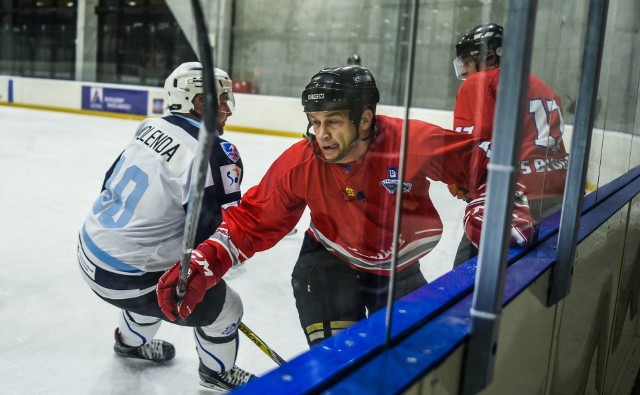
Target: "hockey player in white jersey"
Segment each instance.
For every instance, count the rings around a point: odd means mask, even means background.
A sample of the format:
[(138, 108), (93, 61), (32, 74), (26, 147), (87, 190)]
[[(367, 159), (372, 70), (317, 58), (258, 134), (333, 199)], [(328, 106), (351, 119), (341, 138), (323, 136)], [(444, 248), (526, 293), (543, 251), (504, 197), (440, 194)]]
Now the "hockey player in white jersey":
[[(154, 338), (163, 320), (193, 328), (197, 353), (200, 360), (199, 373), (202, 386), (225, 391), (242, 385), (255, 376), (235, 366), (238, 343), (238, 327), (244, 310), (240, 298), (224, 281), (207, 291), (203, 300), (188, 318), (166, 317), (157, 305), (156, 288), (159, 279), (180, 257), (191, 179), (194, 175), (199, 130), (204, 108), (202, 64), (188, 61), (175, 69), (167, 79), (164, 87), (168, 97), (170, 115), (160, 118), (145, 119), (138, 127), (133, 137), (107, 172), (99, 195), (80, 230), (77, 254), (83, 278), (98, 296), (121, 310), (118, 327), (115, 331), (115, 352), (118, 356), (144, 359), (159, 363), (172, 359), (175, 354), (173, 344)], [(236, 205), (241, 197), (242, 161), (234, 145), (217, 136), (210, 158), (195, 245), (207, 238), (221, 224), (221, 211), (230, 205)], [(215, 81), (219, 102), (217, 131), (222, 134), (227, 117), (231, 115), (234, 104), (231, 81), (226, 72), (215, 68)]]

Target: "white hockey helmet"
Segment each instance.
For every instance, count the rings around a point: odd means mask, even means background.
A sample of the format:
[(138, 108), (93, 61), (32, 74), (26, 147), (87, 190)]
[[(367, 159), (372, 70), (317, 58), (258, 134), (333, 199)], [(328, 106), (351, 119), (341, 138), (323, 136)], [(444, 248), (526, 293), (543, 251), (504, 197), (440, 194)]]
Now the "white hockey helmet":
[[(196, 94), (203, 94), (203, 81), (202, 64), (199, 62), (186, 62), (177, 67), (169, 76), (165, 81), (164, 88), (168, 96), (169, 107), (169, 111), (173, 113), (189, 113), (194, 109), (192, 101)], [(214, 73), (216, 92), (219, 99), (221, 94), (228, 93), (228, 99), (227, 103), (232, 111), (235, 103), (232, 92), (232, 81), (227, 73), (221, 69), (215, 68)]]

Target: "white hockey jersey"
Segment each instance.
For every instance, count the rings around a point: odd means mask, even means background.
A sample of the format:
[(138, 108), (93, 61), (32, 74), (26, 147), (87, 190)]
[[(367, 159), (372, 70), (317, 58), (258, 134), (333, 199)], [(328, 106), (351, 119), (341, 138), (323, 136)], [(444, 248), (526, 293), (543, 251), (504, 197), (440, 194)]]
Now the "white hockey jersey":
[[(195, 172), (195, 157), (197, 152), (199, 123), (180, 115), (172, 115), (159, 119), (147, 119), (140, 124), (133, 138), (106, 174), (102, 191), (88, 214), (80, 232), (80, 245), (89, 264), (110, 272), (135, 276), (148, 272), (158, 272), (166, 270), (180, 258), (187, 206), (190, 198), (190, 185)], [(210, 159), (195, 245), (206, 239), (221, 222), (221, 211), (225, 206), (237, 204), (240, 198), (240, 185), (242, 177), (242, 163), (236, 147), (217, 136)], [(84, 273), (91, 277), (90, 273), (83, 267)]]

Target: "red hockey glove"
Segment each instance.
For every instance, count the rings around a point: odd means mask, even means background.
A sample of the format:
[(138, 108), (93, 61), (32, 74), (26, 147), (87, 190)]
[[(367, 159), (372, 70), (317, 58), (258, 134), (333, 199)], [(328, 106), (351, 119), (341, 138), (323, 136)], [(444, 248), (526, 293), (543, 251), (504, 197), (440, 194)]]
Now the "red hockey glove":
[(459, 186), (455, 184), (448, 184), (447, 186), (449, 191), (454, 198), (460, 199), (467, 202), (470, 202), (472, 198), (468, 190)]
[(224, 266), (223, 261), (217, 257), (217, 250), (211, 241), (207, 240), (192, 251), (186, 286), (185, 296), (180, 300), (176, 302), (176, 291), (180, 270), (180, 261), (176, 262), (159, 280), (156, 291), (159, 305), (162, 311), (169, 320), (174, 321), (179, 317), (185, 319), (192, 313), (198, 303), (202, 301), (207, 290), (217, 284), (228, 269), (230, 265), (230, 260), (226, 260), (229, 264)]
[(521, 247), (525, 247), (531, 245), (537, 240), (539, 225), (532, 215), (530, 211), (528, 200), (524, 192), (524, 188), (521, 184), (517, 184), (516, 188), (518, 189), (515, 194), (511, 225), (511, 243)]
[[(537, 224), (531, 215), (526, 197), (523, 191), (525, 187), (518, 183), (514, 204), (511, 223), (510, 240), (510, 245), (516, 245), (522, 247), (529, 245), (534, 242), (537, 236)], [(479, 190), (480, 195), (469, 203), (465, 208), (464, 223), (466, 236), (477, 249), (479, 244), (486, 200), (486, 185), (482, 185)]]

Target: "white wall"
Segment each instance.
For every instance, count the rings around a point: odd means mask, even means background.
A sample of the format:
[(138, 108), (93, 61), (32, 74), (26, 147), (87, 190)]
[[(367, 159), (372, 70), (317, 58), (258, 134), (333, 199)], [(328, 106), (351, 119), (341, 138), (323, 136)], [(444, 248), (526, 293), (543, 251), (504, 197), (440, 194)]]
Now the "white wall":
[[(5, 76), (0, 76), (0, 102), (9, 102), (9, 80), (13, 80), (13, 96), (12, 103), (30, 106), (41, 106), (62, 110), (82, 110), (82, 87), (87, 86), (148, 91), (149, 95), (147, 116), (160, 116), (153, 113), (152, 103), (154, 99), (159, 98), (166, 99), (164, 92), (161, 88), (156, 88), (140, 86), (39, 79)], [(282, 97), (235, 93), (236, 103), (236, 108), (228, 123), (230, 127), (234, 126), (272, 131), (290, 132), (298, 135), (306, 130), (307, 121), (302, 109), (300, 98)], [(410, 113), (411, 117), (423, 119), (443, 127), (452, 127), (452, 112), (426, 109), (412, 109)], [(377, 108), (379, 114), (401, 117), (404, 115), (404, 108), (381, 105)]]
[[(82, 86), (148, 91), (147, 110), (146, 116), (161, 116), (153, 112), (153, 100), (163, 100), (166, 108), (166, 96), (161, 88), (138, 86), (40, 79), (6, 76), (0, 76), (0, 104), (10, 101), (16, 105), (33, 106), (65, 111), (82, 111)], [(307, 121), (302, 109), (300, 98), (281, 97), (236, 93), (236, 108), (227, 125), (229, 130), (248, 128), (255, 132), (261, 132), (267, 134), (284, 134), (297, 137), (306, 130)], [(629, 134), (596, 129), (593, 134), (587, 178), (586, 190), (591, 191), (625, 173), (631, 168), (640, 165), (640, 138)], [(414, 108), (409, 113), (410, 117), (424, 120), (446, 128), (452, 127), (452, 112), (419, 108)], [(380, 105), (377, 113), (399, 117), (404, 117), (404, 109), (399, 107)], [(565, 125), (565, 143), (568, 151), (570, 148), (572, 125)], [(13, 89), (11, 101), (9, 91), (9, 81), (12, 81)]]

